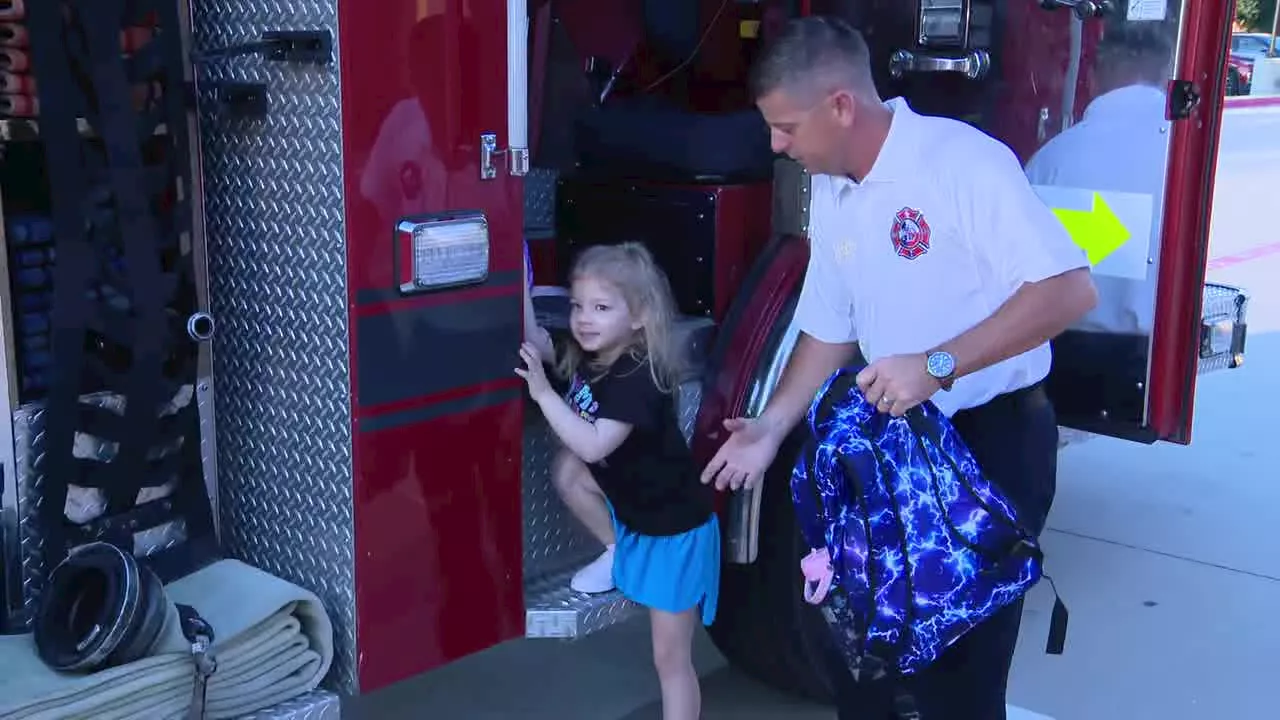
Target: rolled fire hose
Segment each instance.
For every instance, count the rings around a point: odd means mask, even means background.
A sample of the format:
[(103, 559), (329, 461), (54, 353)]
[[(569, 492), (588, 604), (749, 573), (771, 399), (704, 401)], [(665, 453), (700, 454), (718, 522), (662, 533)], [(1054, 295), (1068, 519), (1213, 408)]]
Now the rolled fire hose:
[[(74, 550), (54, 570), (42, 596), (32, 631), (39, 656), (50, 668), (60, 672), (88, 673), (137, 661), (151, 654), (159, 643), (170, 606), (159, 578), (131, 554), (109, 543), (96, 542)], [(182, 633), (191, 644), (195, 680), (188, 718), (203, 718), (208, 677), (216, 670), (216, 661), (209, 652), (214, 638), (213, 630), (191, 606), (177, 604)]]

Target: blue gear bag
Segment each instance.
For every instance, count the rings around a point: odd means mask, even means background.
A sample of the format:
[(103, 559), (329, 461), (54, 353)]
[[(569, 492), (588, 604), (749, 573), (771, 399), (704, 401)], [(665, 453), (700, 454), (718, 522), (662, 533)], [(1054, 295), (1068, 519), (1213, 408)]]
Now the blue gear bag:
[[(950, 420), (928, 401), (898, 419), (874, 409), (854, 381), (860, 368), (844, 368), (831, 375), (815, 398), (806, 416), (808, 439), (792, 473), (791, 491), (802, 534), (812, 551), (801, 563), (806, 601), (821, 607), (838, 649), (856, 678), (875, 679), (911, 674), (929, 665), (966, 632), (1024, 595), (1042, 576), (1043, 555), (1037, 539), (1020, 524), (1014, 505), (986, 478)], [(1058, 655), (1065, 640), (1066, 609), (1059, 598), (1054, 607), (1048, 651)], [(902, 717), (919, 717), (912, 714), (910, 698), (897, 698)]]

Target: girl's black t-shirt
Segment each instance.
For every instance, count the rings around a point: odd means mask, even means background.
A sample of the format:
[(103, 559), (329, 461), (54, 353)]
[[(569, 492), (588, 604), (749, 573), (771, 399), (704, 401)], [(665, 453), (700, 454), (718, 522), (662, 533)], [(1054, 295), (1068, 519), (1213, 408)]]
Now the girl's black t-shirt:
[(652, 379), (649, 362), (624, 355), (602, 376), (589, 381), (580, 374), (572, 379), (563, 395), (569, 406), (590, 422), (603, 418), (630, 424), (634, 429), (618, 448), (600, 462), (589, 465), (595, 479), (610, 502), (619, 521), (637, 533), (655, 536), (669, 536), (692, 530), (707, 522), (713, 511), (713, 488), (701, 483), (697, 466), (680, 430), (673, 395), (661, 391)]

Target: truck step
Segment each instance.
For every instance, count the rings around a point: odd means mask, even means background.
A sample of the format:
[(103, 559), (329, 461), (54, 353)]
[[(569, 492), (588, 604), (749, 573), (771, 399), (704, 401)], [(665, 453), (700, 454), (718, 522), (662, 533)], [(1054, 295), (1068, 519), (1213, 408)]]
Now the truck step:
[(628, 600), (616, 591), (593, 595), (579, 593), (570, 589), (569, 582), (576, 567), (531, 583), (526, 588), (526, 637), (569, 639), (582, 637), (608, 628), (635, 615), (643, 608)]

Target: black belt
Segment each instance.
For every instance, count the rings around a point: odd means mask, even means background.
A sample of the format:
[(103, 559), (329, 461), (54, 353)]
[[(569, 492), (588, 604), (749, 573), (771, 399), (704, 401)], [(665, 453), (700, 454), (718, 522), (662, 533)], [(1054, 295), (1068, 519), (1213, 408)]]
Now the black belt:
[(955, 416), (968, 415), (983, 415), (993, 412), (1018, 412), (1051, 406), (1047, 393), (1045, 381), (1041, 380), (1022, 388), (1010, 391), (997, 395), (984, 403), (970, 408), (964, 408), (956, 411)]

